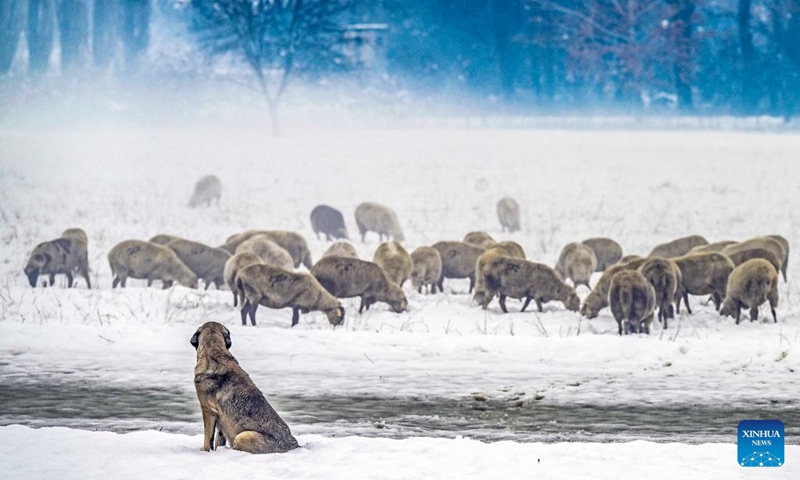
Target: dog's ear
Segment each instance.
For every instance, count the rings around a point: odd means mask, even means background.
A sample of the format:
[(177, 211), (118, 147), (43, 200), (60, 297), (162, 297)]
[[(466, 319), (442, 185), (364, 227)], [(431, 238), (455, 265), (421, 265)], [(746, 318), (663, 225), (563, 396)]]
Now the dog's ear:
[(199, 343), (199, 339), (200, 329), (198, 329), (191, 338), (190, 340), (190, 344), (196, 349), (198, 348)]
[(232, 343), (229, 330), (225, 327), (223, 335), (225, 341), (226, 349), (230, 349), (232, 345)]

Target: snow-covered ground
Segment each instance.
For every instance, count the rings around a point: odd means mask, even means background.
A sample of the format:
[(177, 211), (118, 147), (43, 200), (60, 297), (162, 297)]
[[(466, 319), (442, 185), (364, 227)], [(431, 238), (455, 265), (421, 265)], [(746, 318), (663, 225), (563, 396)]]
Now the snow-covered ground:
[[(168, 233), (216, 245), (233, 233), (250, 228), (297, 230), (306, 236), (316, 259), (328, 245), (313, 236), (307, 215), (321, 202), (342, 210), (354, 241), (358, 236), (352, 212), (361, 201), (377, 201), (394, 207), (405, 230), (408, 249), (480, 230), (521, 243), (530, 259), (553, 265), (563, 244), (599, 235), (617, 238), (627, 253), (647, 253), (655, 243), (698, 232), (712, 241), (778, 233), (794, 244), (800, 233), (800, 136), (764, 133), (614, 132), (466, 129), (321, 131), (293, 131), (276, 140), (262, 130), (201, 128), (177, 130), (81, 130), (42, 132), (0, 131), (0, 385), (39, 385), (68, 388), (85, 385), (101, 388), (173, 389), (191, 396), (194, 353), (188, 338), (204, 321), (217, 320), (232, 328), (233, 352), (269, 398), (308, 397), (484, 399), (526, 408), (589, 405), (652, 412), (656, 423), (660, 409), (716, 408), (719, 416), (749, 406), (776, 418), (798, 419), (800, 312), (797, 261), (790, 262), (789, 282), (780, 284), (779, 323), (735, 323), (694, 297), (695, 314), (674, 320), (666, 331), (657, 326), (650, 336), (619, 337), (609, 311), (589, 321), (553, 302), (541, 312), (502, 314), (495, 302), (487, 313), (470, 303), (466, 282), (446, 282), (446, 295), (422, 296), (408, 288), (409, 312), (396, 315), (380, 304), (359, 316), (356, 301), (346, 300), (347, 324), (334, 330), (320, 313), (304, 315), (299, 326), (290, 329), (290, 312), (259, 309), (259, 327), (242, 327), (228, 291), (145, 288), (142, 281), (130, 280), (128, 290), (112, 290), (106, 254), (119, 241)], [(704, 478), (741, 475), (726, 459), (735, 455), (736, 412), (730, 414), (730, 428), (674, 442), (723, 442), (729, 445), (615, 444), (489, 445), (467, 440), (338, 438), (335, 421), (313, 429), (299, 416), (290, 425), (314, 448), (269, 460), (244, 460), (226, 451), (224, 465), (234, 469), (274, 462), (285, 476), (315, 477), (303, 464), (321, 468), (332, 457), (341, 476), (379, 477), (337, 456), (376, 454), (366, 465), (386, 465), (389, 478), (415, 477), (430, 460), (443, 456), (455, 465), (452, 477), (467, 465), (460, 458), (492, 458), (474, 470), (502, 474), (505, 458), (519, 470), (549, 478), (574, 478), (617, 460), (641, 475), (636, 458), (660, 459), (639, 463), (655, 469), (681, 458), (673, 473), (701, 464)], [(35, 443), (57, 449), (64, 468), (100, 443), (108, 452), (131, 449), (132, 470), (145, 458), (157, 458), (166, 471), (186, 461), (203, 468), (225, 468), (193, 452), (198, 438), (152, 432), (123, 435), (0, 427), (0, 445)], [(31, 289), (21, 271), (33, 246), (71, 227), (82, 227), (89, 234), (93, 289)], [(210, 172), (223, 179), (222, 206), (195, 210), (186, 206), (195, 180)], [(495, 201), (508, 194), (522, 204), (522, 232), (502, 234), (495, 216)], [(47, 420), (0, 412), (0, 424), (80, 425), (81, 413), (50, 413)], [(371, 259), (378, 238), (354, 242), (363, 258)], [(787, 423), (788, 442), (798, 444), (798, 425)], [(617, 440), (639, 438), (635, 432), (620, 431)], [(99, 475), (105, 465), (98, 463), (86, 469)], [(405, 459), (422, 457), (419, 468)], [(540, 437), (536, 441), (578, 440)]]

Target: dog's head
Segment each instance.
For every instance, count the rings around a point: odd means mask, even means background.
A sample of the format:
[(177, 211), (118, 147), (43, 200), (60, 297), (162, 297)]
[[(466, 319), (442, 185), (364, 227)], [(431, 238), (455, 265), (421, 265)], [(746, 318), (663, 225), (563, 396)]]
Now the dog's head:
[(190, 344), (197, 349), (201, 343), (205, 345), (212, 344), (221, 340), (224, 341), (225, 348), (229, 350), (232, 344), (229, 330), (221, 324), (216, 322), (210, 321), (199, 327), (190, 340)]

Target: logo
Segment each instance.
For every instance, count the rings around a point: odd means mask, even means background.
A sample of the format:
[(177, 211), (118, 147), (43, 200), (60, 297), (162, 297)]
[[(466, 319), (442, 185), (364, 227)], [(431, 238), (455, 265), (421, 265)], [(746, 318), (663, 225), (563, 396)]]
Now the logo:
[(778, 420), (744, 420), (738, 424), (738, 463), (743, 467), (780, 467), (785, 463), (784, 432), (784, 424)]

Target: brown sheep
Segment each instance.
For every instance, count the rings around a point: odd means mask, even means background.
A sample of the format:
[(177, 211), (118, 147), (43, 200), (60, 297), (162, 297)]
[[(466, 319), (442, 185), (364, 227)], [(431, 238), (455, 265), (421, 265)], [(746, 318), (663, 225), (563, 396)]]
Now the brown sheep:
[(261, 257), (253, 253), (247, 252), (241, 252), (230, 257), (225, 264), (223, 274), (225, 283), (232, 292), (234, 300), (234, 307), (238, 306), (238, 299), (241, 294), (242, 296), (242, 302), (244, 302), (243, 292), (240, 292), (236, 285), (235, 279), (238, 272), (240, 270), (247, 266), (255, 264), (263, 264), (264, 262)]
[[(784, 245), (785, 239), (780, 237), (783, 241), (777, 239), (773, 237), (762, 236), (749, 239), (739, 243), (728, 246), (721, 252), (729, 256), (738, 252), (755, 248), (759, 248), (771, 251), (779, 260), (779, 266), (778, 271), (783, 273), (783, 260), (788, 257), (788, 251)], [(784, 281), (786, 279), (784, 274)]]
[(781, 260), (781, 272), (785, 281), (787, 281), (787, 273), (789, 257), (790, 250), (790, 246), (788, 240), (782, 236), (778, 235), (770, 235), (767, 237), (775, 240), (780, 243), (783, 248), (785, 252), (785, 256)]
[(250, 230), (237, 234), (233, 235), (226, 240), (225, 244), (220, 247), (233, 254), (235, 253), (239, 245), (256, 235), (264, 235), (287, 251), (291, 256), (293, 260), (293, 267), (297, 268), (301, 263), (309, 269), (313, 266), (313, 263), (307, 243), (303, 236), (295, 232), (275, 230), (276, 231), (254, 230)]
[(622, 271), (636, 270), (649, 259), (639, 258), (627, 262), (611, 266), (603, 273), (595, 286), (584, 300), (583, 304), (580, 311), (582, 315), (589, 319), (596, 318), (601, 310), (608, 306), (608, 294), (613, 276)]
[(437, 250), (431, 247), (423, 246), (414, 250), (411, 255), (413, 266), (411, 276), (412, 285), (421, 295), (423, 286), (425, 286), (428, 293), (437, 293), (437, 284), (441, 276), (442, 266), (441, 256)]
[(207, 204), (209, 207), (215, 198), (218, 207), (221, 196), (221, 191), (222, 187), (220, 179), (216, 176), (212, 175), (207, 175), (198, 180), (195, 185), (194, 191), (190, 199), (189, 204), (190, 207), (194, 208), (202, 204)]
[(255, 313), (259, 305), (274, 309), (292, 308), (292, 327), (298, 323), (300, 312), (323, 311), (332, 325), (337, 326), (344, 322), (345, 312), (339, 301), (327, 291), (312, 274), (301, 272), (292, 272), (263, 264), (255, 264), (242, 268), (236, 276), (236, 286), (243, 293), (246, 300), (243, 304), (241, 310), (242, 324), (245, 325), (248, 314), (252, 325), (256, 325)]
[(494, 297), (487, 296), (485, 282), (485, 266), (493, 259), (499, 256), (504, 256), (512, 258), (527, 259), (521, 246), (514, 242), (504, 241), (480, 255), (477, 260), (475, 269), (476, 275), (475, 293), (472, 299), (485, 310)]
[(641, 273), (635, 270), (619, 272), (612, 279), (609, 292), (609, 306), (618, 325), (618, 334), (623, 335), (623, 324), (625, 324), (625, 334), (632, 333), (650, 333), (650, 326), (653, 320), (656, 302), (654, 288)]
[(589, 282), (592, 274), (596, 269), (597, 259), (593, 250), (584, 244), (573, 242), (565, 246), (560, 253), (558, 261), (554, 268), (557, 274), (564, 280), (571, 279), (576, 287), (582, 284), (591, 289)]
[(384, 271), (389, 279), (396, 284), (401, 287), (410, 276), (413, 268), (413, 261), (407, 251), (398, 242), (391, 242), (389, 243), (382, 243), (376, 250), (373, 257), (373, 262), (379, 265)]
[(501, 224), (503, 233), (507, 230), (512, 233), (520, 230), (520, 209), (518, 204), (513, 198), (506, 197), (497, 202), (497, 208), (496, 206), (498, 218)]
[(725, 248), (731, 245), (733, 245), (739, 242), (734, 241), (726, 240), (712, 243), (705, 245), (700, 245), (692, 248), (689, 253), (700, 253), (721, 252)]
[(24, 271), (32, 288), (36, 286), (39, 275), (49, 275), (49, 286), (54, 286), (55, 274), (64, 274), (68, 281), (68, 287), (72, 287), (74, 283), (74, 273), (81, 275), (87, 283), (87, 288), (91, 288), (91, 282), (89, 277), (88, 254), (88, 246), (85, 232), (80, 229), (67, 229), (60, 238), (37, 245), (33, 250), (30, 255)]
[(720, 253), (711, 252), (709, 253), (697, 253), (684, 256), (673, 259), (681, 271), (682, 281), (679, 290), (680, 297), (676, 305), (676, 312), (680, 313), (681, 297), (685, 303), (688, 313), (692, 314), (687, 295), (712, 295), (716, 310), (719, 310), (722, 299), (725, 295), (728, 277), (734, 268), (734, 264), (727, 256)]
[(638, 270), (650, 283), (654, 289), (658, 311), (658, 317), (663, 325), (664, 329), (668, 329), (668, 319), (674, 318), (674, 303), (677, 301), (679, 288), (682, 279), (680, 271), (674, 261), (668, 259), (654, 258), (644, 262)]
[(405, 311), (408, 305), (405, 295), (399, 286), (390, 281), (382, 269), (375, 263), (357, 259), (340, 257), (329, 257), (321, 259), (312, 269), (311, 273), (327, 291), (337, 298), (361, 297), (359, 313), (363, 312), (364, 308), (368, 309), (375, 302), (386, 302), (394, 312), (399, 313)]
[(126, 284), (127, 278), (147, 279), (150, 287), (154, 280), (161, 280), (165, 289), (171, 287), (175, 280), (188, 288), (197, 288), (197, 276), (180, 259), (173, 250), (167, 247), (137, 240), (126, 240), (114, 246), (108, 254), (109, 263), (114, 277), (111, 288), (115, 288), (119, 285), (124, 288)]
[(776, 271), (780, 272), (782, 266), (780, 258), (772, 251), (758, 247), (729, 251), (727, 252), (723, 250), (722, 253), (728, 256), (732, 261), (735, 266), (739, 266), (749, 260), (756, 258), (760, 258), (766, 260), (773, 265)]
[(630, 254), (624, 256), (618, 261), (616, 265), (621, 265), (626, 264), (633, 261), (639, 260), (644, 258), (646, 258), (639, 255), (634, 254)]
[(355, 217), (357, 225), (363, 241), (367, 232), (373, 231), (379, 234), (380, 241), (384, 241), (384, 235), (388, 241), (391, 237), (391, 241), (401, 242), (405, 239), (396, 214), (392, 209), (377, 203), (366, 202), (358, 205), (355, 211)]
[(469, 292), (472, 293), (475, 283), (475, 270), (477, 259), (485, 251), (482, 248), (462, 242), (454, 241), (441, 241), (431, 246), (439, 252), (442, 262), (442, 274), (437, 284), (439, 290), (443, 292), (443, 282), (445, 278), (469, 278)]
[(779, 299), (778, 287), (778, 272), (771, 263), (763, 259), (751, 259), (736, 267), (728, 278), (727, 291), (720, 310), (720, 315), (734, 317), (738, 326), (740, 319), (741, 307), (750, 308), (750, 318), (752, 322), (758, 319), (758, 307), (765, 302), (769, 302), (774, 322), (777, 323), (776, 309)]
[(619, 243), (609, 238), (601, 237), (585, 239), (582, 243), (588, 247), (594, 252), (596, 259), (596, 272), (601, 272), (620, 261), (623, 256), (623, 252)]
[(494, 247), (497, 243), (495, 239), (491, 237), (488, 233), (481, 231), (473, 231), (465, 235), (463, 242), (469, 244), (477, 246), (481, 248), (488, 249)]
[(498, 256), (488, 262), (484, 268), (486, 287), (486, 298), (492, 298), (499, 294), (499, 303), (503, 312), (507, 314), (506, 297), (525, 299), (521, 312), (524, 311), (532, 300), (536, 303), (539, 312), (543, 312), (543, 303), (551, 301), (561, 301), (569, 311), (579, 311), (580, 301), (574, 288), (563, 282), (551, 268), (545, 265), (524, 260), (502, 256)]
[(231, 256), (227, 251), (221, 249), (208, 246), (201, 243), (182, 239), (176, 239), (169, 242), (166, 246), (174, 251), (183, 263), (200, 279), (204, 281), (206, 291), (212, 283), (219, 289), (224, 285), (224, 272), (225, 264)]
[(181, 240), (181, 237), (165, 234), (158, 234), (148, 240), (148, 242), (160, 245), (166, 245), (170, 242), (174, 240)]
[(353, 258), (359, 258), (356, 250), (354, 246), (347, 242), (335, 242), (323, 253), (322, 258), (333, 256)]
[(709, 243), (705, 238), (699, 235), (693, 235), (691, 236), (683, 237), (669, 242), (658, 245), (652, 250), (648, 256), (652, 258), (675, 258), (688, 254), (693, 247), (704, 245), (708, 245)]
[(255, 235), (240, 244), (236, 249), (236, 254), (247, 252), (255, 254), (261, 258), (265, 264), (291, 271), (294, 267), (294, 261), (289, 252), (265, 235)]

